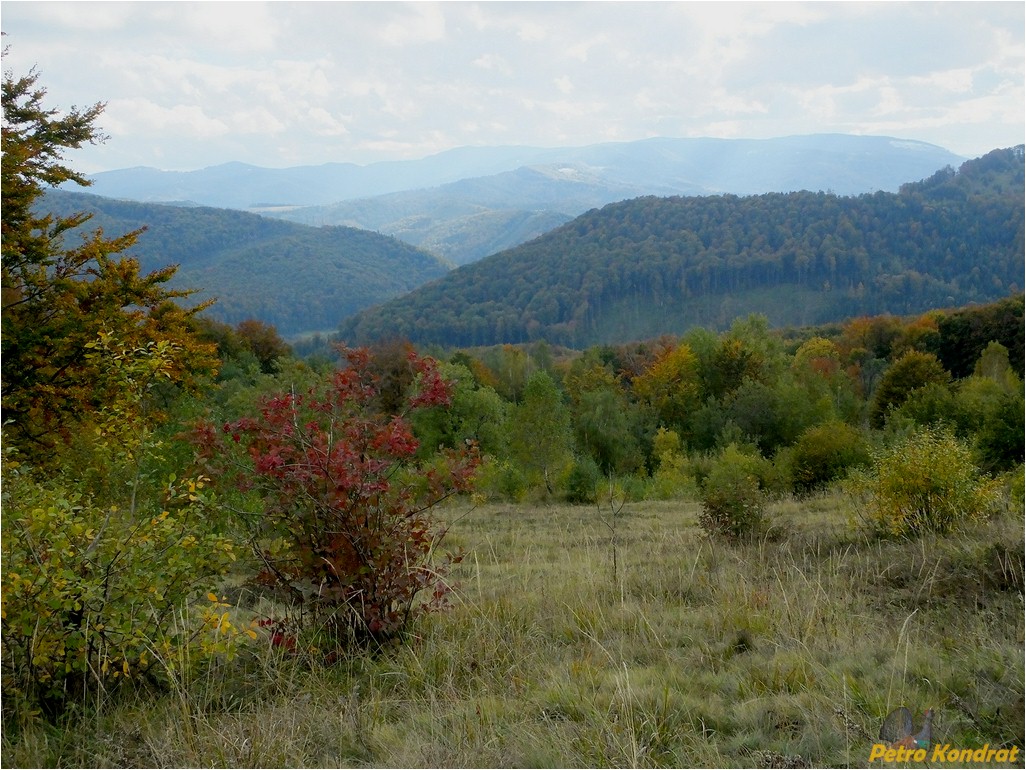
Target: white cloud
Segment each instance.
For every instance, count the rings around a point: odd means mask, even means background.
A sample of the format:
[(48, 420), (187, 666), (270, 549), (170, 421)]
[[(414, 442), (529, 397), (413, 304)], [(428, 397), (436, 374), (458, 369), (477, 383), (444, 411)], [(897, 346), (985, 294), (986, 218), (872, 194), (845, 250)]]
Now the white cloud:
[(889, 134), (933, 142), (967, 155), (1024, 140), (1024, 5), (1015, 3), (633, 3), (119, 2), (24, 2), (4, 0), (4, 28), (11, 51), (4, 64), (20, 73), (37, 64), (54, 106), (110, 102), (100, 127), (114, 136), (106, 146), (81, 150), (84, 162), (186, 168), (233, 160), (272, 165), (415, 157), (459, 144), (578, 144), (662, 135), (768, 136), (835, 131)]
[(110, 100), (104, 113), (104, 129), (113, 136), (139, 134), (155, 136), (187, 137), (197, 139), (208, 139), (224, 136), (231, 130), (222, 119), (210, 117), (197, 107), (189, 105), (178, 105), (168, 108), (142, 98)]
[(441, 7), (435, 3), (416, 2), (400, 4), (386, 3), (381, 4), (393, 15), (382, 27), (378, 37), (382, 41), (393, 46), (400, 46), (439, 41), (445, 38), (446, 30), (446, 19)]

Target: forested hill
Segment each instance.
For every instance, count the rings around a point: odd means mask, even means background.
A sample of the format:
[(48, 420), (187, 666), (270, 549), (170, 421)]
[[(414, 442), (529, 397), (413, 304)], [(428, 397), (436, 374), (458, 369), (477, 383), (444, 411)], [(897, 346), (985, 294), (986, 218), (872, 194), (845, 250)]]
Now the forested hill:
[[(42, 208), (62, 216), (83, 211), (94, 215), (81, 229), (91, 232), (100, 226), (109, 237), (148, 227), (128, 253), (138, 259), (145, 272), (173, 264), (181, 266), (171, 283), (177, 288), (200, 289), (195, 301), (215, 297), (219, 300), (205, 314), (231, 324), (252, 317), (276, 326), (282, 334), (332, 329), (347, 315), (406, 292), (444, 274), (452, 267), (430, 254), (391, 237), (347, 227), (312, 227), (233, 210), (137, 203), (78, 193), (51, 190), (45, 197)], [(74, 230), (66, 236), (69, 247), (79, 242)]]
[(933, 308), (994, 300), (1022, 288), (1024, 260), (1024, 147), (995, 151), (892, 193), (881, 192), (852, 197), (806, 192), (750, 196), (640, 198), (592, 210), (560, 228), (523, 245), (460, 268), (421, 289), (350, 318), (340, 328), (342, 338), (356, 343), (400, 335), (415, 342), (465, 346), (542, 340), (576, 347), (678, 333), (694, 325), (725, 327), (737, 316), (763, 312), (774, 325), (812, 325), (864, 314), (914, 313)]

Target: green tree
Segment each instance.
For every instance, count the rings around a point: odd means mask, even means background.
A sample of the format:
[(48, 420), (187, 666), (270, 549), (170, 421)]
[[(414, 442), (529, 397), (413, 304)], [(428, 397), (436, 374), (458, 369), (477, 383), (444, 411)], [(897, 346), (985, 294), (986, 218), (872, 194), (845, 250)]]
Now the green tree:
[(510, 427), (510, 447), (512, 456), (526, 471), (542, 480), (550, 494), (554, 493), (554, 482), (572, 463), (571, 416), (554, 381), (546, 372), (535, 372), (528, 380), (524, 388), (523, 400), (514, 410)]
[(109, 239), (98, 229), (73, 247), (64, 244), (69, 231), (86, 223), (91, 215), (83, 213), (64, 217), (37, 214), (34, 207), (46, 187), (70, 181), (85, 185), (89, 181), (63, 163), (63, 152), (102, 139), (93, 125), (103, 108), (102, 103), (63, 114), (43, 106), (46, 90), (37, 86), (37, 73), (19, 78), (5, 71), (2, 89), (2, 280), (2, 334), (2, 406), (7, 426), (5, 436), (34, 460), (44, 461), (60, 441), (68, 439), (76, 425), (88, 420), (112, 397), (100, 367), (106, 362), (87, 356), (87, 345), (103, 333), (132, 350), (160, 340), (177, 343), (169, 370), (174, 381), (187, 382), (192, 374), (214, 369), (213, 346), (201, 344), (188, 329), (187, 313), (172, 302), (189, 294), (164, 286), (176, 270), (171, 266), (143, 276), (137, 260), (119, 255), (134, 244), (141, 230)]
[(948, 385), (950, 377), (934, 354), (915, 351), (909, 351), (891, 366), (884, 374), (874, 396), (870, 416), (872, 426), (878, 428), (883, 427), (888, 413), (893, 409), (901, 406), (913, 391), (933, 383)]

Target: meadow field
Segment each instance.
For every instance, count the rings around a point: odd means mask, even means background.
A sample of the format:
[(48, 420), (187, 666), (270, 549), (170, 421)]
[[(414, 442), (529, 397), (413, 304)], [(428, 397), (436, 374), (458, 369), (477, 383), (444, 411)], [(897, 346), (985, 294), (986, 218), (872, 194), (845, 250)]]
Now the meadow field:
[[(3, 766), (282, 767), (840, 767), (865, 766), (885, 715), (898, 706), (935, 710), (934, 741), (958, 747), (1023, 747), (1023, 516), (1018, 505), (960, 535), (903, 540), (868, 539), (853, 526), (845, 497), (833, 491), (807, 500), (776, 502), (770, 509), (772, 525), (763, 538), (733, 545), (711, 539), (697, 527), (698, 502), (646, 502), (599, 506), (455, 503), (438, 513), (452, 525), (445, 546), (463, 549), (452, 608), (418, 622), (408, 643), (326, 664), (303, 651), (271, 646), (263, 636), (235, 658), (176, 682), (166, 694), (141, 693), (70, 725), (5, 730)], [(244, 596), (236, 596), (238, 617), (268, 609)]]

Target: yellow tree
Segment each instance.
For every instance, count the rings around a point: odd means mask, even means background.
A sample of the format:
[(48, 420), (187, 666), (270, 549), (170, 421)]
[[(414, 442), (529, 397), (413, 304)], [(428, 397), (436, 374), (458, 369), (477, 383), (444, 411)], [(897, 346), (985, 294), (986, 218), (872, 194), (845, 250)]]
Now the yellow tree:
[(214, 368), (214, 347), (197, 342), (190, 317), (199, 309), (184, 310), (173, 301), (189, 294), (166, 286), (178, 268), (173, 265), (143, 276), (138, 260), (121, 254), (136, 243), (140, 230), (109, 239), (99, 229), (77, 237), (81, 243), (68, 246), (74, 232), (92, 217), (87, 212), (61, 218), (37, 211), (46, 188), (70, 181), (87, 186), (89, 180), (63, 163), (63, 152), (103, 140), (93, 124), (104, 108), (102, 103), (64, 113), (44, 107), (45, 90), (37, 85), (38, 73), (16, 79), (10, 71), (4, 73), (2, 93), (2, 394), (6, 439), (35, 460), (42, 460), (83, 421), (87, 421), (117, 394), (108, 391), (109, 378), (97, 369), (98, 359), (87, 355), (88, 345), (104, 333), (131, 349), (162, 341), (174, 343), (175, 356), (169, 367), (175, 381), (187, 381), (191, 375)]
[(700, 394), (699, 362), (688, 344), (681, 344), (660, 356), (648, 370), (634, 379), (633, 387), (638, 398), (652, 406), (665, 425), (683, 425), (688, 416), (697, 408)]

